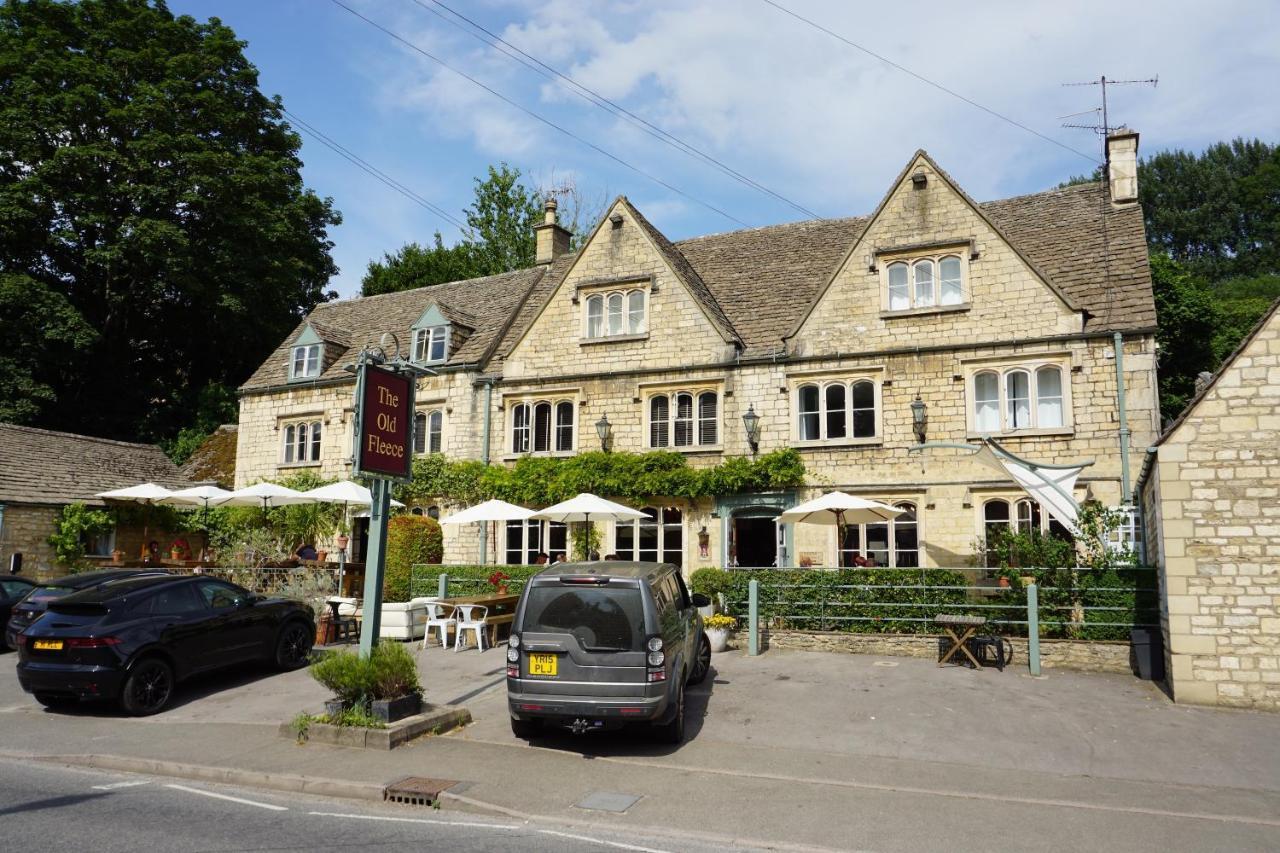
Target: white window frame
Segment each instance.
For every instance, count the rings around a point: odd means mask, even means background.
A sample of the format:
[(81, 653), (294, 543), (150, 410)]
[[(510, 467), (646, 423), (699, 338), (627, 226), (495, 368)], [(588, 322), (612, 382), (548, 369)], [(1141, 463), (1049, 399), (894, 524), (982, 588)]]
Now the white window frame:
[[(568, 525), (564, 522), (529, 520), (523, 521), (507, 521), (502, 526), (501, 552), (503, 556), (503, 562), (509, 565), (532, 565), (538, 553), (547, 553), (549, 562), (553, 561), (557, 552), (564, 551), (568, 560), (572, 546), (572, 539), (569, 535)], [(519, 525), (521, 531), (519, 552), (529, 562), (509, 563), (509, 553), (515, 549), (509, 548), (508, 537), (512, 525)], [(552, 548), (551, 543), (553, 531), (562, 528), (565, 541), (564, 548)], [(530, 544), (532, 531), (537, 531), (535, 544)]]
[[(644, 413), (645, 447), (651, 449), (679, 451), (683, 452), (702, 451), (721, 448), (721, 438), (722, 426), (719, 421), (722, 408), (722, 393), (719, 389), (690, 387), (686, 388), (663, 388), (650, 390), (644, 398)], [(666, 444), (654, 443), (652, 410), (654, 398), (665, 397), (667, 401)], [(701, 399), (707, 393), (715, 396), (714, 436), (707, 437), (704, 427), (705, 419), (701, 417)], [(688, 396), (691, 400), (690, 418), (684, 419), (679, 417), (677, 401), (680, 396)], [(689, 443), (676, 445), (677, 424), (687, 423), (689, 431)]]
[[(419, 328), (414, 330), (413, 343), (413, 362), (423, 364), (436, 364), (446, 362), (449, 356), (450, 334), (450, 326), (446, 324)], [(431, 351), (438, 343), (443, 353), (437, 358), (431, 357)]]
[[(675, 565), (684, 566), (687, 545), (686, 528), (688, 513), (678, 507), (643, 506), (637, 509), (642, 512), (651, 511), (655, 513), (657, 520), (641, 519), (616, 522), (613, 529), (613, 547), (609, 550), (623, 560), (647, 560), (640, 547), (640, 530), (642, 523), (647, 527), (652, 525), (656, 527), (656, 561), (666, 563), (665, 556), (669, 553), (679, 553), (679, 561)], [(619, 542), (618, 531), (625, 528), (630, 530), (632, 546), (624, 552)], [(680, 541), (678, 547), (668, 547), (668, 534), (670, 530), (678, 531)], [(679, 521), (667, 521), (668, 512), (680, 513)]]
[[(882, 312), (890, 314), (955, 310), (966, 307), (970, 301), (968, 257), (964, 250), (954, 248), (934, 253), (880, 259), (882, 299)], [(960, 268), (959, 294), (944, 302), (942, 270), (942, 262), (949, 259), (957, 260)], [(890, 285), (891, 269), (900, 265), (906, 268), (906, 278), (907, 306), (894, 307)], [(921, 281), (917, 281), (917, 269), (924, 263), (929, 263), (932, 278), (930, 302), (922, 300), (919, 288)]]
[[(849, 376), (809, 377), (792, 377), (791, 410), (793, 444), (800, 446), (858, 445), (883, 443), (883, 431), (882, 379), (877, 375), (863, 375), (857, 374)], [(853, 432), (853, 386), (860, 382), (868, 382), (872, 384), (874, 411), (874, 433), (870, 436), (854, 437)], [(816, 387), (818, 391), (818, 417), (819, 429), (817, 438), (803, 438), (801, 413), (800, 409), (802, 389), (806, 387)], [(833, 438), (828, 437), (828, 388), (834, 385), (844, 385), (844, 411), (845, 436)]]
[(323, 343), (310, 343), (293, 346), (291, 353), (289, 379), (306, 379), (318, 377), (321, 372), (323, 364)]
[[(1071, 372), (1069, 362), (1065, 357), (1017, 362), (974, 364), (969, 366), (966, 381), (966, 418), (969, 435), (974, 437), (982, 435), (1036, 435), (1070, 433), (1074, 430), (1073, 411), (1071, 395)], [(979, 430), (977, 415), (977, 378), (983, 374), (994, 375), (997, 380), (999, 426), (997, 430)], [(1009, 389), (1010, 376), (1017, 373), (1026, 373), (1028, 384), (1028, 425), (1012, 427), (1011, 404)], [(1057, 369), (1059, 378), (1059, 394), (1041, 397), (1039, 388), (1041, 375), (1046, 368)], [(1061, 409), (1061, 423), (1045, 425), (1041, 421), (1041, 399), (1058, 401)]]
[[(507, 405), (505, 457), (529, 455), (544, 456), (571, 455), (577, 452), (579, 432), (577, 399), (557, 395), (545, 397), (514, 399)], [(527, 407), (527, 439), (525, 450), (518, 449), (516, 443), (516, 413), (520, 407)], [(537, 415), (539, 406), (549, 406), (545, 449), (539, 449)], [(569, 447), (563, 447), (561, 441), (562, 426), (559, 421), (559, 415), (566, 404), (573, 415), (569, 425)]]
[[(1008, 519), (989, 522), (991, 525), (1000, 524), (1019, 532), (1037, 531), (1043, 535), (1048, 535), (1054, 532), (1054, 525), (1061, 527), (1063, 531), (1070, 535), (1066, 526), (1054, 519), (1045, 507), (1026, 495), (992, 494), (983, 497), (980, 501), (974, 501), (977, 517), (978, 540), (980, 547), (980, 556), (985, 565), (991, 563), (991, 552), (988, 535), (987, 507), (994, 503), (1004, 503), (1008, 510)], [(987, 568), (995, 568), (991, 564)]]
[[(582, 313), (581, 336), (584, 341), (599, 341), (614, 338), (629, 338), (648, 334), (648, 318), (649, 298), (648, 289), (643, 287), (626, 287), (594, 292), (582, 299)], [(599, 334), (593, 334), (591, 318), (592, 308), (599, 304)], [(640, 300), (639, 311), (635, 311), (634, 300), (637, 295)], [(616, 316), (617, 322), (616, 331), (612, 321)], [(612, 310), (615, 305), (618, 311)]]
[[(865, 558), (867, 551), (867, 526), (886, 525), (887, 534), (886, 543), (888, 557), (885, 563), (878, 563), (876, 567), (898, 567), (898, 553), (901, 549), (897, 547), (898, 517), (890, 521), (867, 524), (851, 524), (846, 526), (846, 537), (849, 531), (857, 530), (859, 548), (847, 549), (843, 547), (845, 543), (840, 541), (838, 527), (836, 531), (837, 556), (845, 555), (844, 567), (848, 568), (853, 567), (852, 555), (859, 554)], [(916, 545), (914, 549), (916, 564), (908, 568), (922, 567), (925, 548), (920, 510), (921, 506), (919, 499), (912, 498), (907, 499), (884, 501), (895, 507), (910, 505), (914, 514), (914, 521), (901, 523), (903, 527), (910, 525), (914, 527), (916, 536)]]
[[(445, 419), (443, 409), (439, 406), (418, 410), (415, 415), (414, 444), (414, 455), (420, 455), (443, 452), (444, 423)], [(434, 430), (432, 423), (433, 418), (439, 422)], [(433, 435), (435, 440), (433, 445)]]
[[(315, 417), (290, 419), (280, 424), (281, 441), (280, 464), (288, 466), (313, 466), (321, 464), (324, 434), (323, 419)], [(300, 437), (300, 431), (305, 431), (306, 439)]]

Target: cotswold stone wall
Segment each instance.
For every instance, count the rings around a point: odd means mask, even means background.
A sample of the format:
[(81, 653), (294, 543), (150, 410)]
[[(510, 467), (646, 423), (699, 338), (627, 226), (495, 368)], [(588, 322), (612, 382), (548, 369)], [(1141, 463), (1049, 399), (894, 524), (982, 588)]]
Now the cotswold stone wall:
[(1156, 544), (1167, 605), (1162, 621), (1166, 624), (1171, 686), (1176, 701), (1264, 708), (1280, 711), (1280, 312), (1273, 311), (1268, 321), (1221, 374), (1212, 388), (1159, 446), (1152, 476), (1143, 489), (1147, 514), (1158, 518), (1163, 538)]
[(3, 509), (3, 527), (0, 531), (0, 571), (7, 572), (11, 555), (17, 551), (23, 554), (22, 576), (34, 579), (42, 579), (51, 577), (58, 573), (54, 549), (47, 540), (54, 531), (61, 507), (51, 507), (8, 504)]
[[(938, 659), (939, 655), (939, 637), (926, 635), (889, 635), (822, 632), (785, 631), (766, 629), (764, 633), (765, 646), (771, 648)], [(1130, 645), (1125, 642), (1058, 640), (1040, 640), (1041, 668), (1104, 672), (1130, 672)], [(1009, 667), (1024, 668), (1028, 665), (1027, 639), (1023, 638), (1006, 638), (1012, 646), (1013, 657)], [(739, 634), (738, 646), (746, 648), (746, 636)]]

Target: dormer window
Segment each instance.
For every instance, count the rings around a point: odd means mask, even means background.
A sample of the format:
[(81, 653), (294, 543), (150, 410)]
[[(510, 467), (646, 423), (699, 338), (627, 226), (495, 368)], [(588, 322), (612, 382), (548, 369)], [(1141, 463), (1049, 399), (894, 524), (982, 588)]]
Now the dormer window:
[(449, 327), (444, 325), (415, 329), (414, 334), (414, 361), (421, 363), (438, 363), (446, 360), (448, 352), (448, 337)]
[(294, 346), (290, 370), (290, 379), (296, 379), (313, 378), (319, 376), (322, 359), (322, 344), (317, 343)]
[(963, 263), (959, 255), (950, 254), (941, 256), (892, 261), (885, 268), (887, 290), (886, 311), (904, 311), (962, 305), (966, 301), (964, 284)]
[(646, 308), (646, 292), (641, 289), (594, 294), (585, 300), (585, 336), (590, 340), (617, 336), (640, 335), (647, 331)]

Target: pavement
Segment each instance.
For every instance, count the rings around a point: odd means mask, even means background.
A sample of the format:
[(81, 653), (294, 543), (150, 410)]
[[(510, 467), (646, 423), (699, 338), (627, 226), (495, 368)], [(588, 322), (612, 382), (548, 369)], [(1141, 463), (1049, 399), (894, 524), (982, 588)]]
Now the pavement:
[[(320, 706), (326, 695), (304, 672), (277, 674), (262, 671), (209, 677), (185, 686), (173, 708), (140, 721), (97, 707), (64, 714), (44, 711), (18, 689), (9, 656), (0, 658), (0, 753), (13, 757), (173, 776), (266, 789), (377, 799), (383, 785), (409, 774), (458, 780), (443, 807), (524, 821), (548, 821), (590, 832), (627, 832), (736, 848), (919, 850), (1057, 850), (1067, 845), (1119, 849), (1280, 849), (1280, 715), (1172, 705), (1156, 687), (1127, 676), (1053, 671), (1037, 679), (1015, 668), (976, 672), (923, 660), (772, 650), (754, 659), (735, 651), (714, 656), (712, 677), (688, 693), (688, 741), (679, 747), (662, 746), (633, 735), (550, 736), (526, 744), (511, 737), (506, 714), (502, 651), (416, 651), (428, 701), (467, 705), (476, 721), (462, 730), (413, 742), (388, 753), (291, 742), (275, 734), (279, 722)], [(639, 798), (620, 813), (585, 809), (584, 799), (603, 792)]]

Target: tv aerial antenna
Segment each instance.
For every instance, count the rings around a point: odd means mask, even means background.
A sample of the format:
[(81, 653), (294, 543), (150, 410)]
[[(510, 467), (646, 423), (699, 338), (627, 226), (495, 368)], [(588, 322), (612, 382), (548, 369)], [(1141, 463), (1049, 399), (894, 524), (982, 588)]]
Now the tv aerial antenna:
[(1059, 117), (1059, 119), (1069, 119), (1087, 115), (1100, 115), (1102, 124), (1064, 123), (1061, 127), (1090, 130), (1101, 137), (1104, 159), (1106, 161), (1106, 139), (1115, 128), (1124, 126), (1123, 123), (1114, 127), (1109, 122), (1107, 87), (1121, 85), (1143, 85), (1158, 86), (1158, 75), (1147, 79), (1114, 80), (1102, 75), (1096, 80), (1073, 83), (1063, 83), (1064, 87), (1101, 86), (1101, 106), (1091, 109)]

